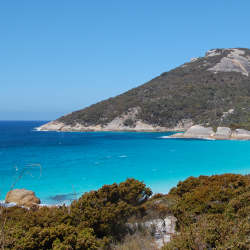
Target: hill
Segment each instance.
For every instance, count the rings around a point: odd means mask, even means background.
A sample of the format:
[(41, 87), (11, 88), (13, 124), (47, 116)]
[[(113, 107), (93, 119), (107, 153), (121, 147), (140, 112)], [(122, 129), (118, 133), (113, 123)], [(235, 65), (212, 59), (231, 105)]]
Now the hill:
[(250, 129), (250, 49), (239, 48), (237, 49), (214, 49), (207, 52), (204, 57), (190, 59), (192, 61), (184, 64), (168, 72), (164, 72), (159, 76), (140, 86), (115, 97), (105, 100), (81, 110), (73, 112), (61, 117), (56, 120), (41, 127), (42, 130), (83, 131), (117, 131), (121, 130), (125, 131), (129, 130), (140, 131), (185, 131), (195, 124), (208, 125), (214, 127), (223, 126), (227, 126), (231, 128), (237, 128)]

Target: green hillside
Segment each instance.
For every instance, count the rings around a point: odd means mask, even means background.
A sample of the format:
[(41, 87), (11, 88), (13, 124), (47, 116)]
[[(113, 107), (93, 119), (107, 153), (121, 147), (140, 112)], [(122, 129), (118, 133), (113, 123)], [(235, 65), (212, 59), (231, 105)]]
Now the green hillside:
[[(139, 107), (139, 112), (136, 117), (136, 120), (141, 120), (143, 123), (165, 127), (174, 127), (177, 123), (183, 119), (192, 119), (195, 124), (208, 124), (212, 126), (226, 125), (233, 128), (240, 127), (250, 130), (250, 76), (234, 71), (228, 72), (216, 71), (207, 70), (213, 67), (229, 54), (230, 50), (216, 49), (218, 55), (202, 57), (193, 62), (187, 63), (168, 72), (164, 72), (159, 76), (140, 86), (115, 97), (105, 100), (86, 108), (62, 117), (56, 120), (73, 126), (76, 122), (86, 126), (93, 125), (100, 125), (104, 126), (113, 120), (114, 118), (126, 113), (130, 108)], [(241, 56), (249, 60), (250, 56), (250, 49), (241, 49), (245, 54)], [(223, 112), (227, 112), (230, 109), (234, 109), (233, 113), (223, 117)], [(135, 122), (135, 120), (129, 120), (126, 125), (131, 127)]]

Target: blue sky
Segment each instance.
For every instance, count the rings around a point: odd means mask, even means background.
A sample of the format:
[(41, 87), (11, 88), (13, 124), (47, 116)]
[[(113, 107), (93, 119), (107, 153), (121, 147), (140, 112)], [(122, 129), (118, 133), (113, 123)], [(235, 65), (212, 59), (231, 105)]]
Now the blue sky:
[(204, 56), (205, 52), (213, 48), (224, 48), (245, 47), (250, 48), (249, 16), (250, 0), (240, 1), (225, 0), (215, 1), (194, 1), (190, 0), (168, 1), (128, 0), (124, 1), (98, 0), (92, 1), (76, 0), (72, 1), (64, 0), (45, 0), (41, 1), (27, 0), (12, 1), (0, 0), (0, 120), (53, 120), (67, 113), (81, 109), (99, 101), (115, 96), (140, 85), (165, 72), (179, 66), (194, 57)]

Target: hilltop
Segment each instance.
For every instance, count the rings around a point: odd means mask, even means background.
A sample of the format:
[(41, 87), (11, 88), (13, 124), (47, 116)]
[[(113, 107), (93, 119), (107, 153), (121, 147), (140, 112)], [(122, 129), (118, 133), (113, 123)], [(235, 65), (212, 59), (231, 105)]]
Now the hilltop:
[(168, 72), (165, 72), (148, 82), (113, 98), (105, 100), (78, 111), (76, 111), (61, 117), (54, 121), (41, 126), (41, 130), (84, 131), (185, 131), (193, 125), (198, 124), (211, 127), (226, 126), (234, 129), (239, 128), (246, 129), (250, 129), (250, 50), (245, 48), (239, 48), (235, 49), (213, 49), (205, 53), (205, 57), (192, 58), (190, 62), (182, 65)]

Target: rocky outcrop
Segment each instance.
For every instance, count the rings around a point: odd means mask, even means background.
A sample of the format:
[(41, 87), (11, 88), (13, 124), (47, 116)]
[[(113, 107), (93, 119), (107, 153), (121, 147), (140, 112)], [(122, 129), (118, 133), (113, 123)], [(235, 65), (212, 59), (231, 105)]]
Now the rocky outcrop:
[[(234, 49), (226, 56), (228, 57), (223, 57), (222, 60), (213, 67), (207, 70), (218, 72), (217, 71), (229, 72), (233, 71), (237, 72), (241, 72), (243, 74), (248, 76), (250, 72), (250, 62), (249, 58), (248, 58), (241, 56), (245, 54), (245, 51), (238, 49)], [(212, 56), (217, 55), (215, 51), (209, 51), (211, 52), (207, 52), (206, 54), (206, 56)], [(207, 53), (208, 53), (210, 54), (207, 55)]]
[(209, 57), (216, 56), (221, 54), (221, 51), (216, 49), (213, 49), (205, 53), (205, 57)]
[(250, 140), (250, 131), (249, 131), (242, 129), (237, 129), (234, 131), (227, 127), (218, 127), (216, 132), (214, 133), (212, 128), (210, 127), (205, 127), (201, 125), (195, 125), (190, 128), (184, 133), (177, 133), (170, 136), (170, 138), (203, 138), (219, 140), (228, 140), (232, 139), (243, 140)]
[(200, 58), (196, 57), (195, 58), (191, 58), (190, 62), (194, 62), (198, 60)]
[(231, 135), (231, 139), (242, 140), (246, 139), (249, 140), (250, 140), (250, 131), (242, 129), (236, 129)]
[(26, 196), (17, 203), (17, 206), (29, 206), (31, 204), (35, 205), (36, 204), (40, 204), (40, 199), (38, 198), (34, 195), (30, 195)]
[(40, 199), (36, 197), (34, 192), (29, 190), (23, 189), (16, 189), (10, 191), (6, 194), (5, 203), (17, 203), (18, 206), (27, 206), (29, 203), (29, 207), (32, 203), (33, 205), (37, 204), (40, 204)]
[(232, 130), (230, 128), (226, 127), (218, 127), (217, 130), (217, 132), (213, 135), (210, 136), (210, 138), (222, 140), (227, 140), (231, 139)]
[(147, 124), (141, 120), (136, 117), (140, 109), (139, 107), (135, 107), (137, 108), (132, 108), (127, 112), (115, 118), (109, 123), (106, 125), (100, 126), (102, 125), (91, 125), (85, 126), (76, 122), (74, 125), (67, 125), (61, 122), (55, 121), (50, 122), (39, 127), (38, 130), (45, 131), (61, 131), (65, 132), (70, 131), (80, 132), (103, 131), (133, 131), (144, 132), (142, 131), (151, 132), (176, 131), (185, 131), (193, 125), (193, 121), (190, 119), (183, 119), (176, 124), (176, 126), (171, 128), (158, 126), (159, 125)]
[(212, 127), (207, 127), (207, 128), (200, 125), (195, 125), (190, 128), (184, 133), (179, 133), (171, 135), (170, 137), (175, 138), (208, 138), (212, 135), (214, 134)]

